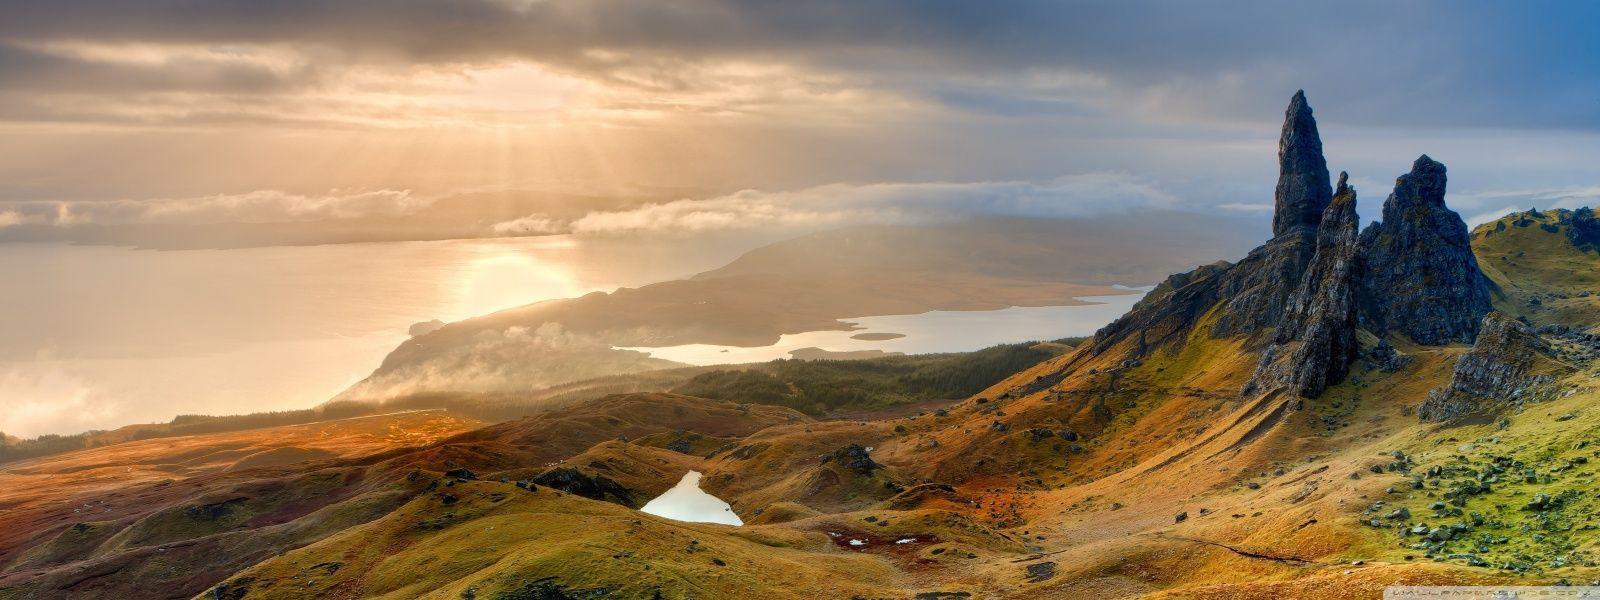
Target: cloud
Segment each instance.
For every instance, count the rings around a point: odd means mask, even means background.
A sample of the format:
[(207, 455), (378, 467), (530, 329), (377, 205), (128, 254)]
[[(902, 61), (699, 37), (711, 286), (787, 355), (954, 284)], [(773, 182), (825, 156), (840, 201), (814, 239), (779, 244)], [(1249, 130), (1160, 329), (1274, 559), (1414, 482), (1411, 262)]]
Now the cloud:
[(1449, 198), (1450, 202), (1471, 213), (1465, 220), (1470, 228), (1494, 220), (1511, 213), (1532, 208), (1545, 209), (1574, 209), (1587, 206), (1600, 206), (1600, 186), (1572, 186), (1559, 188), (1514, 190), (1494, 190), (1457, 195)]
[(16, 210), (9, 209), (7, 210), (0, 210), (0, 229), (23, 224), (30, 221), (29, 217)]
[(16, 202), (0, 213), (0, 227), (25, 224), (41, 224), (62, 227), (82, 225), (269, 223), (403, 216), (426, 207), (433, 201), (414, 196), (406, 190), (382, 190), (366, 192), (338, 192), (317, 196), (295, 194), (272, 190), (261, 190), (240, 194), (223, 194), (191, 198), (105, 201)]
[(672, 364), (649, 356), (646, 352), (612, 348), (612, 343), (641, 344), (658, 337), (660, 332), (649, 328), (637, 328), (593, 334), (570, 330), (557, 322), (547, 322), (534, 326), (514, 326), (501, 330), (483, 330), (474, 335), (469, 342), (450, 346), (419, 361), (404, 364), (393, 370), (381, 370), (342, 393), (339, 397), (345, 399), (383, 399), (424, 392), (536, 390), (577, 380), (665, 367)]
[(1271, 203), (1226, 203), (1218, 206), (1219, 209), (1236, 212), (1271, 212), (1274, 208)]
[(496, 234), (505, 235), (538, 235), (564, 232), (566, 228), (562, 223), (554, 219), (541, 215), (532, 215), (509, 221), (500, 222), (493, 225), (492, 229)]
[[(1321, 84), (1312, 95), (1348, 107), (1344, 119), (1369, 124), (1600, 128), (1594, 101), (1600, 89), (1600, 57), (1586, 44), (1600, 8), (1586, 2), (1511, 7), (1484, 3), (1359, 1), (1325, 5), (1243, 0), (1226, 9), (1156, 0), (1107, 3), (1007, 0), (977, 4), (955, 0), (753, 2), (748, 0), (533, 2), (497, 0), (351, 0), (332, 5), (314, 2), (57, 0), (44, 2), (0, 2), (7, 18), (0, 22), (0, 90), (45, 93), (177, 91), (218, 95), (212, 102), (231, 103), (233, 94), (268, 95), (319, 90), (372, 68), (461, 69), (521, 61), (624, 91), (645, 102), (695, 96), (739, 81), (738, 65), (758, 64), (775, 73), (825, 74), (849, 88), (920, 97), (989, 115), (1024, 116), (1136, 111), (1154, 119), (1201, 117), (1257, 120), (1296, 87)], [(1327, 23), (1341, 24), (1330, 38)]]
[[(640, 232), (690, 232), (767, 228), (812, 228), (869, 223), (915, 223), (977, 216), (1065, 218), (1129, 212), (1142, 209), (1179, 207), (1179, 200), (1150, 183), (1119, 173), (1093, 173), (1064, 177), (1042, 183), (1013, 181), (958, 183), (942, 182), (918, 183), (835, 184), (790, 191), (745, 190), (709, 199), (685, 199), (624, 210), (591, 212), (564, 225), (565, 230), (581, 234)], [(562, 228), (549, 220), (536, 216), (495, 225), (496, 231), (515, 231), (528, 222), (548, 232)]]
[(0, 369), (0, 398), (6, 398), (5, 410), (0, 410), (0, 432), (26, 438), (42, 434), (81, 431), (104, 424), (108, 418), (119, 411), (120, 403), (99, 393), (84, 382), (60, 368), (34, 368), (10, 367)]

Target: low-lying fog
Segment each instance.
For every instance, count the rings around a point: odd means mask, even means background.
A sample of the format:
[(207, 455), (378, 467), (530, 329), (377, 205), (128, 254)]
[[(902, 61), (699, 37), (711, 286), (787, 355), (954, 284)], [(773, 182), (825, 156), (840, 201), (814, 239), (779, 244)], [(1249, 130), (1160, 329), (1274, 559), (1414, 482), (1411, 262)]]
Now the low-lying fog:
[(526, 238), (345, 244), (317, 246), (161, 251), (53, 244), (0, 244), (0, 278), (8, 292), (0, 296), (0, 432), (24, 437), (167, 420), (180, 413), (226, 414), (305, 408), (321, 403), (370, 372), (400, 342), (411, 324), (436, 318), (449, 321), (532, 302), (682, 277), (719, 266), (764, 240), (720, 238), (646, 241), (551, 236)]

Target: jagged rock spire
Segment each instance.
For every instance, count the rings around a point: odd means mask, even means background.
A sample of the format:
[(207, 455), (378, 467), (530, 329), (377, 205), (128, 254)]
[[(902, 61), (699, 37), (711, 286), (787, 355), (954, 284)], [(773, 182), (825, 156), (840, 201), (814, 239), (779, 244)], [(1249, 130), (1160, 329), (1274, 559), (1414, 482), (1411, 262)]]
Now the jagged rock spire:
[(1299, 227), (1316, 228), (1332, 197), (1329, 182), (1329, 175), (1316, 123), (1303, 91), (1296, 91), (1286, 111), (1279, 144), (1280, 173), (1275, 193), (1275, 208), (1273, 226), (1273, 236), (1280, 236)]
[(1356, 354), (1357, 292), (1360, 282), (1360, 257), (1358, 253), (1358, 221), (1355, 190), (1347, 185), (1347, 174), (1341, 172), (1336, 193), (1320, 216), (1313, 255), (1303, 277), (1284, 309), (1284, 317), (1276, 332), (1274, 344), (1264, 351), (1255, 373), (1244, 389), (1245, 396), (1280, 388), (1298, 396), (1313, 397), (1344, 378)]
[(1446, 207), (1444, 199), (1447, 181), (1446, 167), (1424, 154), (1415, 161), (1410, 172), (1396, 179), (1395, 189), (1384, 204), (1382, 221), (1361, 233), (1361, 252), (1367, 263), (1362, 289), (1362, 323), (1377, 334), (1394, 331), (1406, 334), (1418, 343), (1434, 345), (1452, 342), (1472, 343), (1491, 304), (1488, 285), (1471, 250), (1468, 230), (1460, 216)]

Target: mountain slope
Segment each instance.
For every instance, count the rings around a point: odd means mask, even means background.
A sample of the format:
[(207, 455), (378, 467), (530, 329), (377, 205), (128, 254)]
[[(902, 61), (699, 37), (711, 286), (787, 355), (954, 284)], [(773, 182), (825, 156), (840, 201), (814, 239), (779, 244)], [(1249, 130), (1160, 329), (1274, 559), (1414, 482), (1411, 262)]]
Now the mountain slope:
[[(244, 471), (279, 474), (293, 497), (322, 496), (317, 477), (339, 474), (347, 484), (322, 507), (332, 528), (277, 546), (278, 554), (218, 554), (205, 573), (179, 578), (163, 572), (155, 551), (220, 535), (179, 518), (216, 502), (172, 502), (118, 530), (78, 532), (58, 524), (55, 541), (26, 548), (30, 556), (56, 556), (57, 567), (0, 574), (0, 599), (67, 591), (88, 597), (126, 596), (160, 583), (203, 597), (550, 598), (862, 597), (867, 598), (1377, 598), (1393, 584), (1546, 583), (1600, 579), (1600, 501), (1594, 498), (1600, 440), (1600, 337), (1582, 331), (1589, 276), (1564, 277), (1561, 269), (1592, 265), (1583, 216), (1541, 212), (1526, 226), (1488, 224), (1471, 234), (1445, 204), (1444, 167), (1424, 156), (1397, 183), (1384, 211), (1399, 218), (1356, 233), (1353, 188), (1313, 189), (1328, 181), (1308, 103), (1298, 94), (1286, 112), (1275, 237), (1243, 258), (1171, 276), (1128, 314), (1067, 353), (1045, 360), (951, 406), (892, 418), (817, 421), (788, 409), (671, 394), (632, 394), (590, 402), (408, 448), (361, 458)], [(648, 516), (630, 508), (672, 485), (687, 470), (702, 471), (702, 488), (728, 502), (747, 526), (688, 524)], [(81, 547), (123, 548), (131, 541), (168, 542), (110, 563), (81, 559)], [(253, 511), (264, 495), (192, 480), (198, 497), (230, 499)]]
[[(1128, 294), (1110, 285), (1148, 282), (1198, 256), (1226, 256), (1246, 235), (1243, 221), (1155, 212), (1138, 219), (1118, 216), (1034, 221), (994, 219), (916, 226), (869, 226), (814, 234), (756, 249), (722, 268), (687, 279), (534, 304), (453, 323), (411, 339), (396, 348), (370, 376), (341, 395), (343, 399), (385, 399), (414, 393), (517, 391), (557, 385), (585, 378), (671, 367), (670, 363), (613, 347), (666, 346), (696, 343), (758, 347), (775, 343), (784, 334), (852, 328), (841, 319), (871, 315), (916, 314), (934, 310), (990, 310), (1016, 306), (1060, 306), (1082, 304), (1078, 296)], [(1154, 234), (1167, 241), (1158, 247), (1135, 241)]]
[[(1305, 182), (1316, 183), (1315, 126), (1302, 96), (1286, 115), (1283, 165), (1287, 173), (1278, 201), (1321, 208), (1289, 211), (1274, 239), (1238, 263), (1220, 263), (1171, 277), (1124, 317), (1072, 352), (1024, 371), (947, 410), (882, 421), (781, 424), (706, 452), (704, 488), (730, 502), (745, 520), (789, 530), (866, 511), (874, 521), (898, 524), (925, 510), (949, 511), (1017, 545), (999, 554), (971, 551), (962, 565), (946, 551), (919, 567), (897, 567), (918, 574), (915, 585), (889, 577), (899, 597), (938, 587), (1006, 598), (1078, 595), (1193, 597), (1376, 597), (1389, 583), (1454, 583), (1583, 577), (1591, 535), (1550, 536), (1522, 528), (1515, 505), (1491, 511), (1501, 520), (1477, 526), (1451, 509), (1468, 472), (1453, 464), (1463, 435), (1485, 436), (1472, 422), (1423, 422), (1416, 413), (1423, 400), (1484, 368), (1499, 370), (1503, 353), (1480, 348), (1484, 361), (1461, 361), (1480, 327), (1499, 327), (1483, 298), (1508, 287), (1546, 295), (1544, 284), (1513, 276), (1483, 275), (1464, 243), (1427, 241), (1467, 239), (1459, 217), (1444, 207), (1444, 169), (1424, 156), (1385, 202), (1394, 219), (1355, 236), (1352, 189), (1327, 190), (1325, 205)], [(1541, 419), (1532, 415), (1594, 401), (1591, 362), (1508, 373), (1548, 375), (1552, 394), (1483, 407), (1492, 420), (1526, 413), (1530, 431), (1583, 418)], [(1589, 481), (1591, 470), (1574, 460), (1569, 436), (1546, 442), (1519, 435), (1517, 464), (1560, 468), (1571, 485)], [(627, 577), (592, 559), (526, 575), (588, 585)], [(1517, 550), (1474, 553), (1454, 545), (1462, 526), (1493, 530)], [(1531, 483), (1505, 484), (1495, 502), (1532, 502), (1541, 486), (1569, 489), (1536, 477)], [(758, 593), (824, 595), (836, 590), (815, 582), (790, 582)], [(660, 586), (622, 595), (677, 594), (680, 589)], [(1505, 439), (1476, 442), (1473, 448), (1498, 448)], [(1316, 385), (1304, 385), (1299, 372), (1322, 377)], [(818, 562), (839, 551), (818, 547)], [(1551, 527), (1579, 523), (1565, 516)]]

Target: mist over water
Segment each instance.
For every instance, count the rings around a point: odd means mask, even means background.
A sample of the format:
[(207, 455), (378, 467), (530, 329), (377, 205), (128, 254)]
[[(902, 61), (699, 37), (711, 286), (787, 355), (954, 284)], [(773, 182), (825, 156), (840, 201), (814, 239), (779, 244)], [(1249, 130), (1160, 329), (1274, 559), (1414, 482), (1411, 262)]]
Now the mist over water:
[(690, 239), (544, 237), (207, 250), (153, 251), (114, 247), (31, 244), (0, 244), (0, 278), (8, 292), (0, 296), (0, 432), (21, 436), (111, 428), (137, 422), (164, 422), (181, 413), (224, 414), (305, 408), (321, 403), (370, 372), (399, 343), (412, 323), (434, 319), (451, 321), (537, 301), (682, 277), (718, 266), (766, 240), (751, 238)]
[[(691, 236), (567, 236), (167, 251), (56, 244), (0, 243), (0, 277), (9, 292), (0, 297), (0, 433), (26, 437), (167, 421), (177, 414), (229, 414), (306, 408), (324, 402), (371, 372), (406, 336), (410, 324), (436, 319), (449, 322), (533, 302), (682, 278), (719, 267), (745, 252), (774, 241), (771, 232)], [(786, 336), (770, 347), (746, 348), (700, 345), (642, 349), (658, 357), (693, 364), (752, 362), (788, 357), (791, 350), (812, 346), (835, 351), (876, 349), (907, 354), (972, 350), (1000, 343), (1088, 334), (1125, 311), (1140, 295), (1093, 297), (1090, 305), (853, 318), (862, 330), (810, 332)], [(856, 340), (850, 336), (864, 332), (905, 334), (893, 340)]]

